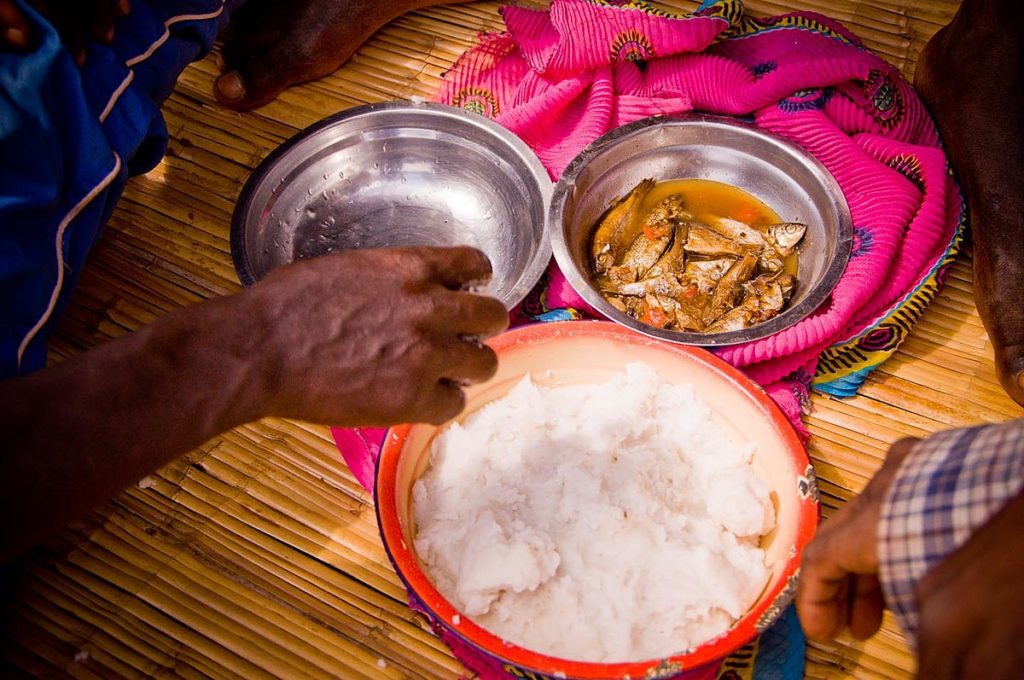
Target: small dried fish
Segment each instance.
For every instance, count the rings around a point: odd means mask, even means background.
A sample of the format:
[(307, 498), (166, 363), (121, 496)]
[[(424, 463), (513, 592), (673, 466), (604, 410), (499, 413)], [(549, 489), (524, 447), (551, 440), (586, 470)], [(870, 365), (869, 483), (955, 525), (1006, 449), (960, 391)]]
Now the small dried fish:
[(705, 225), (698, 223), (690, 223), (689, 228), (688, 239), (685, 247), (686, 253), (716, 258), (727, 257), (739, 257), (749, 250), (735, 241), (722, 235)]
[(638, 274), (635, 268), (626, 266), (614, 266), (609, 268), (606, 274), (607, 279), (613, 283), (618, 284), (635, 282), (638, 278)]
[(625, 304), (622, 299), (616, 296), (612, 295), (606, 295), (605, 298), (610, 304), (620, 312), (627, 313), (627, 308)]
[(663, 232), (659, 232), (650, 239), (644, 232), (637, 236), (626, 250), (622, 257), (621, 266), (633, 268), (637, 274), (638, 278), (643, 278), (647, 273), (658, 261), (666, 251), (672, 239), (673, 231), (670, 227)]
[[(708, 214), (710, 224), (694, 221), (694, 213), (687, 211), (686, 191), (667, 196), (652, 211), (640, 212), (656, 183), (648, 178), (613, 203), (598, 223), (591, 247), (597, 288), (614, 308), (654, 327), (688, 331), (719, 332), (738, 330), (766, 320), (780, 313), (792, 296), (797, 279), (783, 271), (805, 234), (807, 225), (793, 222), (776, 223), (762, 230), (753, 226), (751, 220), (763, 218), (755, 209), (747, 221)], [(726, 209), (729, 214), (743, 215), (743, 210)]]
[(715, 231), (739, 244), (753, 246), (759, 249), (765, 246), (766, 242), (764, 234), (745, 223), (740, 221), (724, 217), (720, 217), (713, 224), (707, 225)]
[(770, 244), (766, 243), (759, 252), (759, 266), (761, 270), (773, 274), (781, 272), (784, 267), (784, 261), (781, 255), (775, 247)]
[(671, 232), (678, 223), (684, 220), (692, 219), (692, 214), (686, 211), (683, 198), (679, 195), (670, 195), (661, 202), (645, 219), (642, 227), (643, 233), (652, 239), (657, 235), (667, 231)]
[(665, 328), (688, 331), (703, 331), (703, 325), (699, 315), (694, 313), (692, 309), (673, 298), (660, 295), (653, 295), (646, 297), (644, 303), (648, 309), (660, 308), (665, 317)]
[(673, 274), (667, 274), (663, 276), (647, 278), (633, 283), (627, 283), (606, 287), (602, 287), (602, 291), (622, 296), (632, 296), (643, 297), (650, 294), (665, 296), (673, 298), (683, 295), (684, 289)]
[(684, 270), (685, 262), (685, 246), (687, 238), (688, 228), (684, 222), (674, 225), (671, 245), (646, 274), (648, 278), (666, 275), (672, 273), (679, 273)]
[(632, 224), (636, 223), (639, 209), (643, 199), (656, 183), (653, 179), (644, 179), (624, 197), (617, 200), (609, 209), (599, 223), (595, 233), (592, 245), (592, 252), (596, 273), (601, 274), (614, 265), (622, 248), (631, 243), (632, 238), (625, 241), (624, 237)]
[(796, 222), (784, 222), (768, 226), (765, 230), (765, 235), (783, 257), (790, 255), (795, 249), (806, 233), (807, 225)]
[(738, 297), (743, 290), (742, 284), (748, 281), (754, 273), (757, 265), (757, 258), (755, 254), (748, 253), (734, 263), (719, 282), (705, 308), (703, 318), (706, 324), (712, 323), (735, 305)]
[(750, 316), (750, 311), (742, 304), (726, 312), (713, 322), (705, 327), (705, 331), (709, 333), (718, 333), (742, 330), (754, 324)]
[(779, 314), (792, 295), (796, 280), (792, 275), (784, 274), (777, 276), (762, 275), (742, 285), (745, 294), (741, 303), (721, 316), (707, 327), (707, 332), (723, 332), (741, 330), (755, 324), (766, 321)]
[(696, 285), (701, 296), (709, 296), (723, 276), (736, 261), (731, 257), (711, 260), (688, 260), (685, 265), (683, 277), (687, 281)]

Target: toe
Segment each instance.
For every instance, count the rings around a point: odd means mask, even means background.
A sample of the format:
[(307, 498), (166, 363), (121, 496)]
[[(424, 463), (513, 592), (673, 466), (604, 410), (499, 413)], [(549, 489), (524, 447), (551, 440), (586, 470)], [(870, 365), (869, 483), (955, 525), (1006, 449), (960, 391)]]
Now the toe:
[(238, 71), (233, 70), (225, 72), (216, 79), (214, 87), (217, 100), (223, 104), (230, 105), (245, 99), (246, 92), (241, 74)]
[(262, 106), (273, 100), (287, 87), (299, 81), (287, 63), (276, 63), (271, 59), (262, 55), (254, 55), (232, 68), (229, 62), (227, 69), (215, 82), (214, 93), (218, 101), (226, 107), (238, 110), (251, 110)]
[(1001, 348), (996, 348), (995, 358), (997, 371), (1002, 385), (1011, 398), (1024, 407), (1024, 345), (1012, 345)]

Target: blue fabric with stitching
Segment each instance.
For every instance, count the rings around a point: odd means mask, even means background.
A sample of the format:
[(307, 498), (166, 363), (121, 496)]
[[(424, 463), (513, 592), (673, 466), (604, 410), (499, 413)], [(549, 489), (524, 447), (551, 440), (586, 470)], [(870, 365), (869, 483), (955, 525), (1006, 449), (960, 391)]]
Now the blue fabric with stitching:
[[(72, 290), (91, 247), (112, 210), (129, 175), (148, 171), (160, 161), (168, 138), (160, 107), (185, 65), (207, 54), (220, 27), (226, 22), (228, 11), (220, 0), (133, 0), (131, 14), (118, 22), (113, 45), (90, 44), (84, 67), (80, 69), (47, 21), (22, 3), (38, 34), (38, 46), (27, 55), (0, 51), (0, 379), (37, 369), (45, 365), (47, 336)], [(47, 322), (33, 335), (32, 330), (45, 315), (58, 282), (58, 234), (62, 228), (63, 279), (55, 307)], [(19, 366), (19, 347), (24, 349)]]

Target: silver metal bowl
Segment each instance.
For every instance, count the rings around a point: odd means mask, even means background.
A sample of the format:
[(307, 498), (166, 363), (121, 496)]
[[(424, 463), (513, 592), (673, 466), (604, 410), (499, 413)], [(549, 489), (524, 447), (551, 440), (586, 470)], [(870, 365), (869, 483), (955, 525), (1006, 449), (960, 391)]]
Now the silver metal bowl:
[(244, 186), (231, 221), (231, 252), (240, 281), (247, 286), (282, 264), (345, 249), (425, 245), (472, 245), (484, 251), (491, 259), (495, 275), (484, 292), (497, 297), (510, 309), (526, 295), (544, 271), (551, 254), (546, 222), (552, 187), (548, 173), (530, 149), (512, 133), (484, 117), (460, 109), (429, 103), (392, 102), (355, 107), (320, 121), (284, 143), (261, 163)]
[[(827, 299), (845, 269), (852, 247), (852, 224), (847, 204), (836, 181), (823, 165), (793, 143), (735, 119), (699, 114), (649, 118), (615, 129), (592, 143), (572, 161), (555, 186), (549, 216), (554, 257), (570, 284), (590, 304), (613, 321), (648, 335), (673, 342), (707, 346), (720, 346), (746, 342), (771, 335), (808, 316)], [(610, 305), (595, 287), (588, 255), (594, 226), (614, 198), (622, 196), (644, 178), (663, 179), (690, 178), (716, 180), (742, 188), (772, 207), (784, 221), (798, 221), (809, 225), (799, 251), (798, 285), (787, 309), (774, 318), (742, 330), (718, 333), (699, 333), (660, 329), (640, 322)]]

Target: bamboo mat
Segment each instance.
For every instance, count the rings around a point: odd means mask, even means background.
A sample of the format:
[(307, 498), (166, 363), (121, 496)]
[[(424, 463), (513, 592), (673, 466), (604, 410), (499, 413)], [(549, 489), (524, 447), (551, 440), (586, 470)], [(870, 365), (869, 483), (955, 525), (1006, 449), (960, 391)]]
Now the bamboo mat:
[[(343, 466), (325, 427), (268, 419), (224, 433), (106, 503), (29, 556), (0, 640), (0, 674), (94, 678), (125, 676), (236, 677), (455, 678), (465, 671), (407, 608), (404, 593), (379, 543), (371, 500)], [(235, 198), (252, 168), (281, 141), (323, 116), (352, 105), (415, 95), (431, 97), (443, 72), (482, 30), (499, 28), (498, 3), (482, 2), (437, 8), (401, 18), (376, 35), (345, 68), (327, 78), (290, 91), (257, 113), (236, 114), (217, 107), (209, 94), (217, 69), (213, 56), (187, 69), (165, 109), (171, 140), (166, 159), (156, 170), (131, 182), (90, 262), (50, 349), (53, 361), (132, 331), (173, 309), (240, 289), (229, 255), (228, 222)], [(981, 421), (1000, 421), (1022, 414), (996, 384), (987, 338), (973, 306), (970, 261), (964, 258), (954, 266), (945, 288), (898, 353), (869, 379), (860, 396), (843, 402), (815, 395), (809, 424), (826, 517), (864, 486), (895, 439)], [(747, 3), (754, 14), (773, 14), (799, 8), (819, 11), (840, 18), (874, 49), (910, 75), (924, 42), (954, 13), (957, 3), (920, 0), (814, 0), (795, 5), (764, 1)], [(912, 674), (913, 660), (893, 620), (887, 619), (881, 633), (865, 643), (847, 639), (807, 648), (807, 678), (904, 678)], [(668, 9), (692, 9), (693, 3), (661, 3)]]

